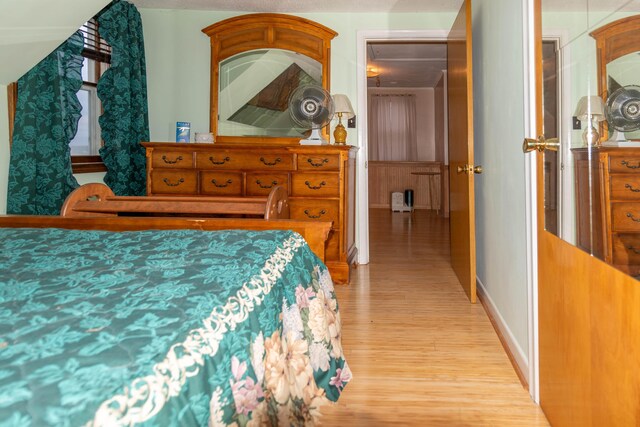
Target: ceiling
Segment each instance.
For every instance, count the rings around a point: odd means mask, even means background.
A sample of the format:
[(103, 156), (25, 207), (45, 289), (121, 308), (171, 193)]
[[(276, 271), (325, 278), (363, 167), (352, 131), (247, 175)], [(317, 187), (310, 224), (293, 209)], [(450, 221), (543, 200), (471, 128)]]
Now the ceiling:
[[(463, 0), (319, 0), (130, 0), (135, 5), (142, 8), (206, 10), (252, 12), (301, 13), (334, 12), (371, 12), (375, 13), (386, 12), (457, 12), (462, 4)], [(562, 11), (585, 11), (588, 7), (590, 11), (604, 10), (616, 10), (622, 7), (622, 10), (637, 11), (640, 0), (542, 0), (542, 4), (545, 10)]]
[(180, 9), (255, 12), (300, 13), (329, 12), (444, 12), (458, 12), (463, 0), (324, 0), (320, 1), (316, 0), (131, 0), (137, 7), (161, 9)]
[(443, 70), (447, 69), (447, 52), (446, 43), (402, 42), (372, 42), (367, 45), (367, 67), (370, 75), (378, 73), (380, 75), (368, 77), (368, 87), (378, 86), (383, 87), (434, 87), (439, 81)]
[[(139, 8), (206, 10), (245, 12), (300, 13), (341, 13), (355, 13), (368, 12), (375, 13), (458, 12), (464, 0), (281, 0), (129, 0)], [(379, 77), (368, 78), (368, 87), (375, 87), (378, 80), (380, 87), (434, 87), (440, 78), (442, 70), (446, 70), (446, 43), (426, 43), (394, 42), (392, 43), (372, 43), (368, 45), (368, 66), (376, 68), (380, 71)], [(585, 11), (587, 7), (590, 11), (603, 10), (638, 10), (639, 0), (542, 0), (543, 9), (550, 11)]]

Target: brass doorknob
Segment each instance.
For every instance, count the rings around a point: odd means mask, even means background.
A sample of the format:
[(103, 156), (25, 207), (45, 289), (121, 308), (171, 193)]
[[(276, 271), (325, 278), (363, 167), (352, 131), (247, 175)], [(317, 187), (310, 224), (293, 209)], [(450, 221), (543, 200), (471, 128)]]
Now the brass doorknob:
[(457, 167), (457, 172), (459, 173), (463, 173), (463, 172), (468, 174), (472, 172), (476, 174), (480, 174), (484, 171), (482, 166), (475, 166), (467, 164), (466, 165)]
[(546, 139), (544, 135), (540, 135), (537, 139), (525, 138), (523, 142), (523, 152), (526, 153), (536, 150), (542, 152), (545, 150), (557, 151), (560, 144), (558, 138), (554, 138)]

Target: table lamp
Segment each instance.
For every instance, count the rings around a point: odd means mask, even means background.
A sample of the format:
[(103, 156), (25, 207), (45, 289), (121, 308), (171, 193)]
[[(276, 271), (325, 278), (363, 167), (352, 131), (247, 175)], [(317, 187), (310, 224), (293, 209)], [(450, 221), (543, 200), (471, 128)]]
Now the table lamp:
[(347, 119), (354, 117), (354, 112), (351, 104), (349, 98), (345, 95), (341, 94), (333, 95), (334, 109), (334, 116), (337, 116), (339, 121), (334, 131), (334, 139), (336, 144), (346, 144), (347, 132), (345, 128), (342, 124), (342, 116), (345, 115)]
[(600, 135), (594, 124), (605, 120), (604, 103), (601, 97), (597, 96), (583, 96), (578, 103), (574, 115), (583, 123), (587, 122), (582, 137), (585, 146), (600, 146)]

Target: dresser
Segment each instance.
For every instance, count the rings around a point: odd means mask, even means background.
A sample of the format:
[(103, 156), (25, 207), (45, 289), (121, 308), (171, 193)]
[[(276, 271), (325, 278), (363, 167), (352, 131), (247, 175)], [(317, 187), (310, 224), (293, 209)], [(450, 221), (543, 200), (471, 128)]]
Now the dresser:
[(575, 164), (577, 224), (577, 246), (591, 253), (595, 256), (631, 275), (636, 276), (640, 274), (640, 148), (622, 148), (609, 147), (592, 149), (590, 156), (587, 148), (573, 149)]
[(260, 196), (267, 196), (274, 186), (281, 185), (288, 190), (291, 218), (333, 222), (332, 231), (326, 244), (325, 259), (335, 283), (349, 283), (350, 266), (358, 253), (355, 244), (355, 158), (357, 147), (335, 145), (315, 146), (288, 145), (284, 146), (262, 145), (173, 143), (149, 142), (142, 144), (146, 148), (147, 166), (147, 195)]

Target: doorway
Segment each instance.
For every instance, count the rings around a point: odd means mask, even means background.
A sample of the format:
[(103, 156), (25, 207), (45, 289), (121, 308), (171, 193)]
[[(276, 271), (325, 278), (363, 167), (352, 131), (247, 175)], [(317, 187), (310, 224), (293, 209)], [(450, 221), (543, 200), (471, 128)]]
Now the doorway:
[[(369, 123), (368, 105), (369, 91), (369, 82), (371, 78), (367, 76), (367, 58), (370, 44), (381, 44), (388, 43), (407, 44), (446, 43), (448, 30), (422, 30), (418, 31), (390, 30), (384, 31), (359, 31), (357, 37), (358, 89), (358, 109), (361, 123)], [(359, 251), (359, 264), (365, 264), (369, 263), (369, 219), (368, 215), (370, 203), (369, 198), (369, 155), (370, 149), (369, 142), (370, 136), (366, 125), (360, 130), (358, 144), (360, 148), (358, 156), (357, 173), (357, 199), (356, 216), (357, 244)], [(378, 79), (373, 79), (374, 87)], [(382, 88), (382, 77), (380, 86)]]
[(442, 42), (396, 40), (392, 41), (372, 41), (367, 43), (367, 76), (368, 150), (369, 209), (390, 209), (401, 216), (414, 210), (448, 216), (448, 208), (442, 196), (446, 193), (444, 168), (448, 157), (446, 84), (447, 74), (447, 44)]

